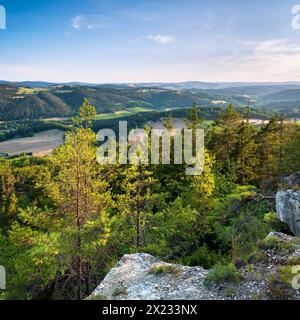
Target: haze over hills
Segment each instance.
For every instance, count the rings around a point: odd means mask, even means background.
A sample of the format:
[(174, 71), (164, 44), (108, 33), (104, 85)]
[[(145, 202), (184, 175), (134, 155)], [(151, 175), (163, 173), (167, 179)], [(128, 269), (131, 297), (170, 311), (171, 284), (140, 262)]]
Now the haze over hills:
[(289, 117), (300, 117), (300, 82), (264, 83), (226, 82), (218, 82), (212, 83), (208, 82), (194, 81), (175, 83), (93, 84), (73, 82), (69, 83), (53, 83), (38, 81), (12, 82), (0, 81), (0, 120), (36, 119), (45, 117), (68, 116), (76, 113), (85, 97), (95, 106), (98, 114), (115, 112), (129, 108), (142, 107), (160, 111), (168, 109), (190, 108), (193, 103), (206, 108), (219, 106), (223, 107), (231, 103), (240, 106), (247, 106), (249, 99), (252, 107), (285, 113)]

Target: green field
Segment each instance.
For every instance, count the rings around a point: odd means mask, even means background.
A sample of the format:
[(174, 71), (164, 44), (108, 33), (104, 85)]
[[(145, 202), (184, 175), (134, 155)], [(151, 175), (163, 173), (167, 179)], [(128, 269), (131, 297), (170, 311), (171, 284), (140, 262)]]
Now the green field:
[(116, 119), (122, 117), (126, 115), (127, 116), (133, 115), (139, 113), (146, 112), (150, 112), (155, 110), (147, 108), (141, 107), (134, 107), (132, 108), (128, 108), (123, 110), (117, 111), (113, 113), (109, 113), (99, 114), (95, 116), (94, 120), (107, 120)]
[(134, 108), (130, 108), (126, 109), (130, 112), (135, 113), (145, 112), (149, 112), (154, 111), (153, 109), (142, 107), (132, 107)]

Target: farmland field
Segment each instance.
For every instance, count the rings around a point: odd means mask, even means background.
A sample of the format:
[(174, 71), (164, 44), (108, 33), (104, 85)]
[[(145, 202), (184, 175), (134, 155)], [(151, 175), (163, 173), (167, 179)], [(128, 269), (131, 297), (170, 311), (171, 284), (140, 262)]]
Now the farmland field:
[(8, 140), (0, 143), (0, 153), (6, 153), (10, 155), (18, 155), (24, 153), (31, 153), (37, 156), (42, 156), (50, 154), (53, 150), (62, 144), (64, 139), (64, 133), (62, 130), (55, 129), (49, 130), (37, 133), (33, 137)]
[(142, 107), (133, 107), (131, 108), (130, 108), (114, 112), (115, 113), (105, 113), (96, 115), (94, 119), (97, 120), (105, 120), (116, 119), (125, 116), (132, 115), (138, 113), (155, 111), (152, 109), (150, 109)]

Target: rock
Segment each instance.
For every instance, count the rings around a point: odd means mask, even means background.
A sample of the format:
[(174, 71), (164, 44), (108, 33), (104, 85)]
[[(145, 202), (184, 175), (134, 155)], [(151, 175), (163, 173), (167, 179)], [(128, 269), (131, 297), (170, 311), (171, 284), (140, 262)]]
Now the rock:
[(292, 188), (298, 186), (300, 187), (300, 172), (293, 174), (287, 177), (283, 178), (283, 182), (287, 185), (287, 188)]
[[(148, 254), (142, 253), (124, 255), (117, 265), (110, 271), (101, 283), (87, 299), (92, 300), (106, 299), (109, 300), (231, 300), (270, 299), (269, 289), (274, 285), (270, 282), (279, 271), (281, 266), (285, 264), (292, 257), (296, 257), (300, 256), (300, 245), (292, 254), (285, 251), (275, 253), (270, 250), (265, 251), (263, 259), (248, 266), (242, 267), (239, 271), (240, 276), (238, 281), (211, 284), (208, 286), (204, 284), (205, 278), (210, 271), (204, 269), (200, 267), (189, 267), (176, 264), (165, 263)], [(268, 237), (278, 237), (281, 241), (294, 243), (297, 238), (275, 232), (268, 235)], [(300, 291), (294, 291), (290, 285), (292, 299), (300, 300)]]
[(279, 190), (276, 195), (276, 209), (279, 219), (287, 224), (295, 236), (300, 236), (300, 190), (295, 190), (300, 184), (300, 173), (298, 173), (285, 178), (284, 177), (284, 181), (289, 189)]
[(267, 239), (273, 238), (277, 238), (279, 240), (285, 243), (293, 243), (294, 239), (294, 237), (285, 234), (280, 232), (270, 232), (266, 238)]
[(219, 298), (217, 294), (212, 295), (210, 291), (204, 286), (204, 279), (208, 271), (200, 267), (189, 267), (166, 263), (159, 260), (148, 254), (140, 253), (135, 254), (124, 255), (115, 268), (111, 269), (100, 285), (96, 288), (91, 297), (96, 296), (104, 296), (110, 300), (193, 300), (210, 300)]

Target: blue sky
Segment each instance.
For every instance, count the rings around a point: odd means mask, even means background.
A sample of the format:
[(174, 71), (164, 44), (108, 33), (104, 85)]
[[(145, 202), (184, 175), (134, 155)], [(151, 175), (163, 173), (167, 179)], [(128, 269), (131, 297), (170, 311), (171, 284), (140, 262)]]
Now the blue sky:
[(62, 0), (0, 0), (0, 4), (6, 8), (7, 16), (7, 30), (0, 30), (0, 79), (12, 80), (75, 81), (100, 83), (123, 82), (173, 82), (190, 80), (213, 81), (300, 81), (300, 31), (292, 28), (292, 9), (300, 0), (253, 0), (249, 1), (233, 0), (146, 0), (74, 0), (70, 1)]

